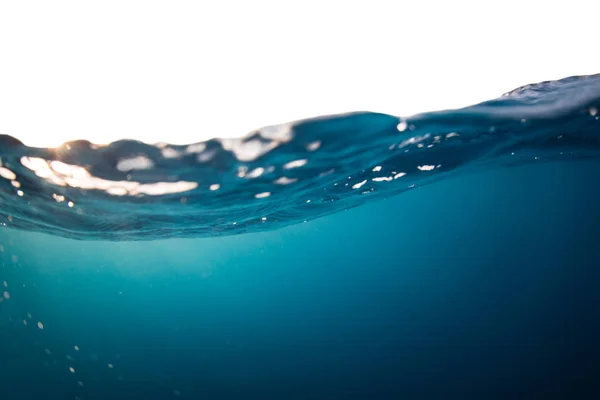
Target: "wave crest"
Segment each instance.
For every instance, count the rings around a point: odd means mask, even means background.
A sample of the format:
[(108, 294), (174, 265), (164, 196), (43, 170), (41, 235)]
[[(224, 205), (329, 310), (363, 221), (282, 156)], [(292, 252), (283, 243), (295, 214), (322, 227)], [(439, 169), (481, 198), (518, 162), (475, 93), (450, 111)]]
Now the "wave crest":
[(86, 141), (72, 141), (54, 149), (30, 148), (10, 136), (0, 135), (0, 223), (4, 226), (87, 240), (147, 240), (172, 237), (200, 237), (237, 234), (282, 227), (353, 207), (383, 196), (392, 196), (459, 173), (526, 163), (597, 157), (600, 149), (600, 74), (531, 85), (516, 89), (497, 99), (463, 109), (421, 114), (406, 118), (367, 112), (330, 116), (263, 128), (237, 139), (216, 139), (180, 147), (166, 143), (150, 145), (135, 141), (118, 141), (105, 146), (98, 146)]

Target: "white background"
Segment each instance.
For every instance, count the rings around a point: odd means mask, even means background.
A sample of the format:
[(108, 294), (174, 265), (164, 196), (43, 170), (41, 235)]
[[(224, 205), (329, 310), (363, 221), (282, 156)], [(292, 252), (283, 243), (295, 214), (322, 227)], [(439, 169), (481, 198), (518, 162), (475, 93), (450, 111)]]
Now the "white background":
[(216, 137), (240, 136), (255, 128), (324, 114), (366, 110), (405, 116), (419, 112), (465, 106), (496, 97), (525, 83), (600, 72), (600, 56), (597, 37), (600, 26), (600, 1), (572, 1), (556, 3), (549, 1), (488, 2), (444, 1), (205, 1), (26, 1), (0, 0), (0, 133), (13, 135), (29, 145), (48, 146), (79, 138), (103, 144), (120, 138), (133, 138), (152, 143), (162, 141), (184, 144)]

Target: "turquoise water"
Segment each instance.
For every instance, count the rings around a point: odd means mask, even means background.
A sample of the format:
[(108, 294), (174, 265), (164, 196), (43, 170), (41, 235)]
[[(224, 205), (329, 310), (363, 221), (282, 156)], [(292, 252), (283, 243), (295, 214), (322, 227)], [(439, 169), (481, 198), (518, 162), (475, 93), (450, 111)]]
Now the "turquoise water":
[[(600, 124), (595, 111), (600, 103), (597, 76), (537, 85), (475, 108), (403, 118), (365, 113), (296, 123), (290, 136), (251, 161), (218, 146), (209, 160), (201, 157), (219, 142), (209, 142), (197, 153), (173, 146), (154, 147), (127, 141), (96, 150), (81, 141), (63, 153), (23, 147), (11, 137), (0, 138), (2, 163), (0, 218), (0, 284), (4, 284), (0, 313), (0, 395), (2, 399), (162, 399), (167, 398), (256, 399), (596, 398), (600, 391), (600, 318), (599, 263), (600, 209), (598, 202)], [(22, 156), (80, 166), (106, 184), (74, 170), (28, 168)], [(163, 183), (197, 182), (189, 191), (165, 192), (183, 187), (139, 188), (156, 180)], [(283, 167), (293, 160), (307, 160), (293, 169)], [(257, 177), (238, 176), (259, 169), (264, 169)], [(284, 174), (294, 183), (273, 183)]]

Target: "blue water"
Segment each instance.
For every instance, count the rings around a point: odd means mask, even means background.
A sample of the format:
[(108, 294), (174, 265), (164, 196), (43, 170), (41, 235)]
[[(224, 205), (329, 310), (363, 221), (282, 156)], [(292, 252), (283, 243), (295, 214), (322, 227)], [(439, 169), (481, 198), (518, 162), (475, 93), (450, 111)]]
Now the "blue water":
[(101, 147), (80, 140), (52, 150), (27, 148), (11, 136), (0, 137), (0, 291), (0, 399), (513, 399), (594, 399), (600, 397), (600, 212), (598, 186), (600, 179), (600, 76), (586, 76), (526, 86), (494, 100), (463, 109), (403, 117), (366, 113), (326, 117), (261, 129), (237, 140), (214, 140), (189, 146), (151, 145), (126, 140)]

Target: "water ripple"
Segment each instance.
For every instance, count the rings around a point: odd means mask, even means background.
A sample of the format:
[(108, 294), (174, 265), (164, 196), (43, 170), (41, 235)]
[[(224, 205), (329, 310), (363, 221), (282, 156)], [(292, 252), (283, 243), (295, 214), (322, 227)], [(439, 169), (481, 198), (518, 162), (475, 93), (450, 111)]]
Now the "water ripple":
[(364, 112), (323, 117), (263, 128), (236, 139), (216, 139), (180, 147), (164, 143), (150, 145), (135, 141), (118, 141), (106, 146), (98, 146), (83, 140), (66, 143), (58, 148), (44, 149), (27, 147), (13, 137), (0, 134), (0, 225), (85, 240), (147, 240), (172, 237), (201, 237), (238, 234), (276, 228), (305, 221), (350, 208), (384, 196), (391, 196), (458, 174), (535, 162), (556, 162), (599, 156), (600, 146), (600, 74), (539, 83), (516, 89), (497, 99), (463, 109), (421, 114), (405, 118), (383, 114)]

